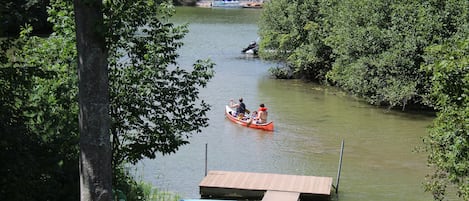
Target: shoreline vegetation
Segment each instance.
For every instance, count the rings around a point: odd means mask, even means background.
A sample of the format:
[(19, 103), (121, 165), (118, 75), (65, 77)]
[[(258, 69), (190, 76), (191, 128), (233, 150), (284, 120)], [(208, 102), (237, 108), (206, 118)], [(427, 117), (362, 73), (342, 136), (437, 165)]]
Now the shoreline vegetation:
[(174, 4), (177, 6), (185, 6), (204, 7), (212, 7), (214, 3), (214, 1), (232, 3), (237, 3), (239, 7), (246, 8), (262, 8), (264, 2), (267, 2), (264, 0), (174, 0)]
[(158, 188), (152, 184), (144, 181), (140, 178), (135, 177), (136, 173), (130, 173), (131, 165), (127, 164), (120, 168), (119, 176), (115, 177), (121, 182), (115, 182), (119, 184), (113, 187), (113, 200), (126, 201), (176, 201), (181, 200), (182, 197), (178, 194), (173, 192)]
[(356, 1), (293, 1), (279, 0), (266, 2), (259, 20), (259, 56), (263, 59), (282, 62), (270, 69), (271, 74), (277, 79), (300, 79), (317, 82), (324, 85), (337, 86), (352, 95), (364, 99), (368, 104), (393, 108), (426, 110), (435, 108), (431, 95), (432, 81), (432, 74), (427, 67), (438, 58), (428, 53), (431, 47), (463, 40), (469, 33), (467, 1), (419, 2), (414, 3), (364, 0)]

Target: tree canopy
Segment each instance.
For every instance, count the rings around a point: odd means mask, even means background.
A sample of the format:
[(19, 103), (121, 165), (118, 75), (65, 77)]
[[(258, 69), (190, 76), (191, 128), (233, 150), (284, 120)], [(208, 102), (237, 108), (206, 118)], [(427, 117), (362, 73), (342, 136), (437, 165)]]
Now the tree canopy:
[(405, 108), (407, 105), (430, 106), (426, 99), (428, 93), (430, 77), (419, 69), (423, 61), (425, 48), (440, 43), (456, 35), (463, 35), (468, 33), (468, 1), (459, 0), (437, 1), (401, 1), (393, 2), (382, 0), (378, 1), (362, 0), (357, 1), (351, 0), (340, 1), (334, 0), (319, 1), (315, 0), (299, 0), (287, 1), (279, 0), (266, 3), (265, 8), (260, 19), (260, 28), (259, 33), (261, 37), (260, 56), (267, 59), (277, 59), (287, 62), (282, 70), (274, 69), (276, 77), (285, 77), (283, 73), (290, 73), (294, 77), (310, 79), (338, 86), (352, 94), (363, 98), (371, 104)]
[(440, 45), (433, 46), (427, 49), (428, 55), (426, 59), (429, 62), (423, 66), (423, 70), (433, 75), (431, 93), (435, 106), (439, 112), (430, 130), (430, 135), (425, 140), (429, 153), (428, 160), (430, 165), (435, 168), (434, 174), (430, 176), (426, 186), (427, 190), (432, 192), (436, 200), (443, 200), (448, 186), (456, 185), (458, 191), (458, 195), (465, 200), (469, 200), (469, 106), (469, 39), (462, 39)]

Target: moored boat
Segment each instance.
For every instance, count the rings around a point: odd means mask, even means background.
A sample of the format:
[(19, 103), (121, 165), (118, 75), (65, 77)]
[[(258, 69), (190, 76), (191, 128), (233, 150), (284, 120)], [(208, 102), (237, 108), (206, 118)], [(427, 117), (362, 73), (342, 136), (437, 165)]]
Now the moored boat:
[(233, 114), (236, 112), (230, 107), (229, 106), (225, 106), (225, 116), (231, 121), (237, 124), (251, 128), (258, 129), (260, 129), (268, 131), (273, 131), (274, 129), (274, 125), (273, 121), (263, 124), (257, 124), (256, 122), (249, 118), (245, 119), (238, 119), (237, 117), (232, 115)]
[(247, 3), (242, 3), (242, 7), (245, 8), (256, 8), (258, 9), (262, 8), (263, 5), (262, 2), (249, 2)]
[(245, 48), (241, 51), (242, 53), (247, 54), (253, 55), (257, 55), (258, 53), (259, 46), (258, 46), (257, 42), (254, 41), (252, 42)]
[(214, 0), (211, 5), (213, 7), (231, 8), (241, 8), (242, 6), (240, 2), (241, 1), (235, 0)]

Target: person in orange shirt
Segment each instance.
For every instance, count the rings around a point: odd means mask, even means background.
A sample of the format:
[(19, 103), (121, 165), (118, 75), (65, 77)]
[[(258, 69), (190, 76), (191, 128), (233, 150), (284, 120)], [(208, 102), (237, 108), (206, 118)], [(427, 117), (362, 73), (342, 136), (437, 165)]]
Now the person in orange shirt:
[(257, 113), (256, 121), (257, 119), (256, 123), (258, 124), (262, 124), (267, 123), (267, 119), (268, 115), (267, 109), (263, 103), (261, 103)]

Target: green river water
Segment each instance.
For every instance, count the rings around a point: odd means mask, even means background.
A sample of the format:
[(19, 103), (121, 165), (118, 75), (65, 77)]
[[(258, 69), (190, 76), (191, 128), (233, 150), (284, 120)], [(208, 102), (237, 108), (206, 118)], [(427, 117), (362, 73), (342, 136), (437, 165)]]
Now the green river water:
[[(175, 23), (189, 23), (189, 32), (185, 39), (185, 45), (181, 48), (179, 62), (183, 66), (189, 67), (196, 59), (210, 58), (216, 63), (215, 76), (208, 86), (201, 91), (201, 97), (213, 107), (208, 114), (210, 126), (190, 139), (191, 143), (183, 147), (172, 155), (160, 156), (152, 160), (145, 160), (137, 166), (139, 176), (145, 181), (152, 183), (162, 189), (178, 193), (184, 198), (199, 198), (198, 184), (203, 179), (205, 171), (205, 145), (208, 144), (208, 170), (242, 171), (322, 176), (333, 177), (335, 182), (337, 173), (341, 140), (345, 140), (345, 146), (341, 176), (339, 196), (334, 196), (332, 200), (351, 201), (384, 201), (407, 200), (412, 201), (431, 200), (431, 195), (424, 192), (422, 184), (429, 170), (426, 164), (426, 154), (413, 151), (422, 144), (422, 137), (426, 135), (426, 130), (434, 117), (426, 114), (412, 114), (378, 108), (351, 97), (335, 88), (321, 86), (296, 80), (276, 80), (269, 77), (268, 68), (277, 64), (242, 55), (240, 51), (252, 41), (257, 39), (257, 21), (261, 10), (239, 9), (222, 9), (179, 7), (173, 19)], [(269, 118), (275, 122), (275, 132), (267, 132), (245, 128), (234, 124), (224, 118), (224, 108), (230, 98), (243, 97), (248, 108), (255, 109), (262, 101), (269, 109)]]

